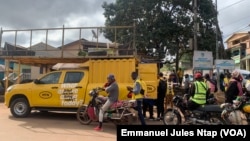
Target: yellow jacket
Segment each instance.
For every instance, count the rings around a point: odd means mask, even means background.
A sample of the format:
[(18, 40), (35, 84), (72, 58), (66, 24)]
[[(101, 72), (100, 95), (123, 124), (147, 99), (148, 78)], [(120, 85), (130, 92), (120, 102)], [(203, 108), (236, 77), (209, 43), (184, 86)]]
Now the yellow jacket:
[(230, 79), (226, 77), (222, 80), (224, 81), (225, 91), (227, 90), (229, 83), (229, 81)]
[(137, 93), (133, 93), (132, 98), (133, 99), (141, 99), (145, 97), (143, 96), (146, 95), (147, 91), (147, 87), (145, 82), (144, 81), (140, 79), (136, 79), (135, 83), (134, 84), (134, 88), (137, 86), (135, 86), (137, 82), (139, 83), (142, 89), (144, 89), (144, 93), (145, 94), (143, 95), (139, 93), (135, 94)]
[(168, 81), (167, 89), (166, 94), (167, 95), (174, 95), (174, 93), (173, 82), (172, 81), (170, 82)]

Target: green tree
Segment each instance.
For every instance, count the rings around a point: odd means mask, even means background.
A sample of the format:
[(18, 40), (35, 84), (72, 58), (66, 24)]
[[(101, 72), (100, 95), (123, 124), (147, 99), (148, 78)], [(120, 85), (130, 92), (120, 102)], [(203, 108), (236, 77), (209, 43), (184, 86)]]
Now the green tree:
[[(198, 40), (198, 48), (199, 50), (203, 50), (212, 51), (214, 56), (212, 57), (216, 58), (216, 25), (219, 27), (219, 26), (216, 19), (217, 18), (216, 16), (217, 12), (212, 0), (197, 0), (198, 2), (198, 18), (199, 28), (198, 35), (199, 33)], [(227, 58), (227, 55), (224, 48), (223, 44), (221, 44), (219, 46), (219, 58)], [(221, 41), (219, 42), (223, 43), (223, 39), (222, 38), (220, 29), (218, 28), (218, 41)]]
[[(106, 20), (105, 22), (106, 26), (131, 26), (135, 25), (135, 28), (123, 29), (104, 29), (103, 32), (105, 37), (114, 42), (118, 42), (123, 44), (127, 44), (130, 48), (133, 44), (133, 38), (135, 35), (135, 47), (140, 54), (145, 58), (149, 56), (153, 59), (160, 61), (168, 55), (175, 56), (174, 62), (168, 60), (164, 63), (175, 63), (176, 69), (178, 69), (179, 59), (186, 53), (193, 52), (187, 47), (189, 39), (193, 37), (194, 32), (193, 27), (193, 11), (192, 0), (116, 0), (116, 2), (111, 4), (103, 3), (104, 13)], [(198, 50), (202, 50), (215, 51), (215, 22), (216, 12), (212, 2), (212, 0), (199, 0), (198, 15), (198, 20), (200, 27), (198, 39)]]

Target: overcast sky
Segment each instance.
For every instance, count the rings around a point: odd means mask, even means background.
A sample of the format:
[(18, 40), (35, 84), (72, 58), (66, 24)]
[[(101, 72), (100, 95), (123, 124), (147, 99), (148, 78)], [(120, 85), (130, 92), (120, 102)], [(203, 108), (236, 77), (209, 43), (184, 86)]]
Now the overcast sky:
[[(105, 19), (103, 15), (104, 10), (101, 6), (104, 1), (111, 2), (115, 2), (115, 0), (0, 0), (0, 27), (4, 30), (26, 29), (37, 28), (55, 28), (68, 27), (95, 27), (104, 26)], [(250, 22), (250, 0), (217, 0), (217, 8), (219, 13), (218, 18), (221, 29), (223, 33), (224, 40), (235, 32), (248, 31), (250, 30), (249, 26)], [(49, 34), (49, 39), (52, 45), (57, 39), (62, 37), (58, 30), (54, 32)], [(25, 37), (30, 37), (30, 33), (22, 32), (18, 38), (18, 44), (23, 45), (27, 45), (27, 41), (25, 44)], [(79, 31), (73, 31), (77, 34), (67, 34), (68, 38), (70, 38), (77, 37)], [(7, 35), (14, 35), (14, 33), (4, 33), (2, 41), (7, 40), (8, 42)], [(89, 40), (95, 40), (91, 35), (91, 31), (88, 31), (88, 37), (83, 37)], [(33, 43), (39, 42), (39, 40), (36, 40), (34, 36), (36, 36), (33, 32)], [(43, 43), (45, 39), (44, 34), (39, 34), (39, 37), (43, 36)], [(100, 34), (100, 40), (102, 38)], [(13, 41), (15, 39), (9, 39)]]
[(250, 31), (250, 8), (250, 0), (217, 0), (217, 9), (219, 13), (218, 18), (219, 23), (221, 31), (223, 32), (223, 35), (224, 41), (235, 32), (243, 32)]
[[(57, 28), (68, 27), (97, 27), (104, 26), (105, 19), (103, 15), (104, 10), (101, 6), (103, 3), (105, 1), (109, 3), (116, 0), (0, 0), (0, 26), (4, 30), (27, 29), (36, 28), (34, 29), (47, 28)], [(53, 29), (53, 33), (49, 33), (48, 38), (51, 44), (55, 43), (58, 38), (62, 38), (61, 30), (54, 31)], [(30, 37), (30, 32), (20, 32), (21, 36), (19, 34), (17, 44), (22, 45), (28, 45), (22, 40), (26, 37)], [(72, 40), (77, 40), (79, 37), (79, 30), (70, 30), (68, 33), (64, 32), (69, 36), (64, 39), (72, 38)], [(41, 38), (42, 37), (44, 43), (46, 35), (44, 31), (40, 31), (41, 34), (35, 34), (39, 31), (32, 33), (34, 43), (39, 42), (34, 38), (37, 36)], [(89, 36), (90, 34), (92, 35), (91, 30), (89, 30), (84, 33), (83, 37), (89, 40), (93, 40), (92, 36)], [(7, 39), (8, 35), (12, 36), (16, 33), (12, 32), (6, 32), (3, 36), (3, 38), (6, 37), (6, 40), (10, 40), (9, 43), (15, 39)], [(73, 33), (70, 34), (70, 32), (75, 32), (76, 34), (72, 35)], [(87, 33), (88, 37), (84, 37)]]

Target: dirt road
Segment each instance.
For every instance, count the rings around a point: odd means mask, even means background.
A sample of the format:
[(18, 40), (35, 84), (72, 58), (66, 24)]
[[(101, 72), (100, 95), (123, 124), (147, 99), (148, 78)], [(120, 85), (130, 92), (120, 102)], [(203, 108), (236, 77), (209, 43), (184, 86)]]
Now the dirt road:
[[(82, 125), (78, 122), (76, 118), (75, 113), (65, 113), (47, 112), (49, 113), (33, 112), (28, 118), (13, 118), (8, 108), (5, 107), (3, 103), (0, 103), (0, 140), (3, 141), (45, 141), (81, 141), (79, 140), (88, 141), (116, 141), (116, 128), (114, 124), (110, 123), (104, 123), (104, 131), (99, 132), (92, 129), (99, 124), (97, 122), (93, 122), (89, 125)], [(163, 125), (162, 121), (147, 121), (148, 124), (155, 125)], [(140, 124), (139, 123), (134, 124)]]

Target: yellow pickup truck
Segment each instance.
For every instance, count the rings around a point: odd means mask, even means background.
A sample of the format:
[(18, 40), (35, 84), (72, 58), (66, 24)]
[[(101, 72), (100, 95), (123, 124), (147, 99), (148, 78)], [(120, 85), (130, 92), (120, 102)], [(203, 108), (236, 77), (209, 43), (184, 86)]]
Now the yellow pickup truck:
[[(133, 84), (133, 81), (130, 76), (131, 72), (138, 70), (141, 79), (145, 81), (147, 85), (147, 92), (146, 96), (149, 98), (156, 99), (157, 97), (157, 63), (143, 63), (139, 62), (136, 58), (117, 58), (115, 59), (91, 59), (84, 63), (80, 69), (63, 70), (56, 71), (52, 71), (35, 80), (31, 82), (20, 84), (11, 85), (7, 89), (5, 93), (5, 104), (10, 110), (12, 115), (19, 118), (26, 117), (30, 114), (32, 110), (47, 111), (70, 111), (76, 112), (79, 106), (88, 102), (90, 98), (88, 94), (91, 89), (95, 87), (100, 87), (104, 85), (107, 80), (106, 78), (108, 74), (113, 73), (114, 74), (119, 85), (120, 94), (119, 99), (124, 100), (128, 99), (127, 96), (128, 91), (127, 91), (126, 87)], [(105, 95), (104, 91), (102, 95)]]

